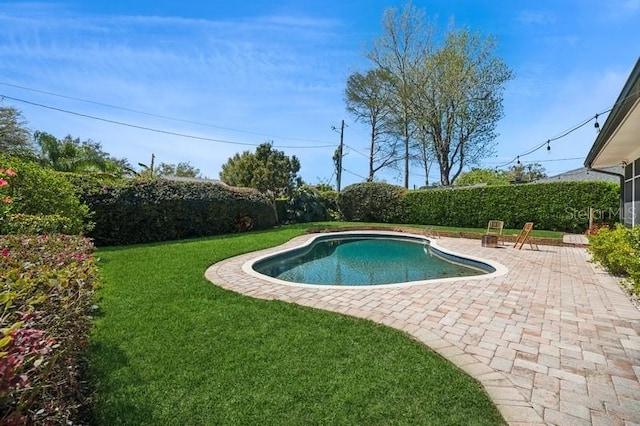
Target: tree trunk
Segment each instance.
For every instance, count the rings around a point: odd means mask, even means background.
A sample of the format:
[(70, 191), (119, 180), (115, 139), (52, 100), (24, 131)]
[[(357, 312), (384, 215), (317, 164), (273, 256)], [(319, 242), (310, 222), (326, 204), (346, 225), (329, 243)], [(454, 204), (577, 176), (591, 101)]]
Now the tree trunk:
[(370, 150), (369, 161), (369, 173), (368, 180), (369, 182), (373, 182), (374, 176), (374, 160), (375, 138), (375, 121), (372, 125), (371, 134)]
[(448, 186), (450, 185), (448, 173), (443, 170), (441, 170), (441, 184), (444, 186)]
[(405, 149), (404, 158), (405, 166), (404, 181), (404, 185), (405, 189), (409, 189), (409, 149), (410, 141), (408, 125), (408, 119), (405, 114), (403, 130), (404, 135)]
[(407, 137), (405, 141), (405, 171), (404, 182), (404, 186), (407, 190), (409, 187), (409, 138)]

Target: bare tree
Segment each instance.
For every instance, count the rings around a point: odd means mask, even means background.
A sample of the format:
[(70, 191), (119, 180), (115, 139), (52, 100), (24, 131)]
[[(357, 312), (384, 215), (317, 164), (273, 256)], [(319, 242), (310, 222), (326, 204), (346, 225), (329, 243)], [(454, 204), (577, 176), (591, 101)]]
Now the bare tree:
[(415, 136), (412, 150), (413, 154), (412, 159), (425, 173), (425, 186), (429, 186), (429, 174), (435, 161), (435, 155), (432, 142), (428, 134), (421, 128), (417, 127), (414, 133)]
[(392, 97), (389, 76), (383, 69), (373, 69), (364, 74), (357, 72), (351, 75), (348, 80), (345, 95), (347, 111), (354, 115), (356, 121), (368, 124), (370, 130), (369, 151), (369, 168), (368, 181), (373, 181), (376, 172), (386, 167), (394, 165), (398, 160), (397, 140), (389, 130), (392, 111), (391, 106)]
[(374, 47), (368, 52), (367, 57), (389, 76), (393, 93), (393, 110), (396, 116), (395, 123), (403, 144), (404, 174), (404, 187), (409, 188), (409, 167), (412, 132), (411, 101), (413, 74), (416, 68), (421, 67), (426, 57), (430, 56), (432, 27), (426, 20), (424, 11), (415, 7), (411, 3), (407, 3), (399, 13), (395, 8), (386, 9), (383, 18), (383, 33), (374, 43)]

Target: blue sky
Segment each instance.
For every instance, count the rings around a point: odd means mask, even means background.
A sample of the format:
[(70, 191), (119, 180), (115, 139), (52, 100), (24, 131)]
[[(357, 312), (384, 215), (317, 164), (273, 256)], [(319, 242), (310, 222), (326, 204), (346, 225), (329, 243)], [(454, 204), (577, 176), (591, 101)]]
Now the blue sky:
[[(208, 177), (217, 178), (222, 164), (234, 154), (271, 139), (277, 148), (300, 158), (302, 179), (312, 184), (333, 178), (332, 155), (340, 136), (330, 128), (346, 120), (343, 187), (367, 175), (367, 130), (345, 112), (343, 94), (348, 75), (370, 67), (364, 55), (380, 32), (383, 12), (387, 7), (402, 7), (405, 1), (355, 0), (192, 1), (174, 2), (142, 1), (63, 1), (49, 2), (0, 2), (0, 95), (6, 96), (1, 105), (20, 108), (30, 129), (48, 132), (61, 138), (68, 134), (101, 142), (105, 150), (116, 157), (126, 157), (133, 164), (148, 163), (153, 152), (160, 163), (190, 162)], [(500, 39), (497, 53), (516, 74), (504, 92), (504, 118), (498, 123), (495, 156), (484, 160), (481, 166), (492, 167), (504, 163), (612, 106), (640, 53), (640, 0), (428, 1), (413, 0), (414, 5), (425, 10), (444, 29), (451, 18), (456, 24)], [(521, 158), (521, 162), (541, 161), (550, 175), (581, 166), (597, 134), (591, 123), (552, 144), (549, 154), (545, 149)], [(37, 106), (32, 103), (124, 123), (203, 138), (187, 138), (108, 123)], [(389, 183), (402, 184), (400, 172), (390, 171), (378, 176)], [(410, 185), (424, 185), (424, 171), (413, 167)], [(434, 168), (430, 181), (437, 181), (438, 172)]]

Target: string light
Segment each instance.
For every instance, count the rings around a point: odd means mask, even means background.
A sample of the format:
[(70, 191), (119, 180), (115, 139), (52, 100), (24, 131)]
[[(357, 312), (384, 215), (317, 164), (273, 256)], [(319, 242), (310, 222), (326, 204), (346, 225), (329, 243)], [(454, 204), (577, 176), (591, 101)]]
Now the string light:
[(551, 149), (550, 144), (550, 140), (548, 140), (547, 143), (547, 148), (546, 148), (548, 153), (550, 153)]
[(520, 158), (520, 156), (517, 156), (517, 165), (521, 165)]
[(595, 120), (594, 126), (599, 133), (600, 127), (598, 120), (600, 115), (610, 112), (615, 108), (629, 101), (633, 101), (638, 94), (640, 94), (640, 88), (630, 93), (623, 99), (617, 101), (614, 105), (607, 109), (598, 113), (594, 116), (589, 118), (556, 136), (530, 149), (530, 150), (520, 154), (508, 162), (503, 163), (498, 166), (500, 168), (510, 165), (520, 158), (531, 154), (546, 146), (548, 152), (550, 149), (550, 142), (561, 139), (573, 132), (584, 126), (592, 120)]

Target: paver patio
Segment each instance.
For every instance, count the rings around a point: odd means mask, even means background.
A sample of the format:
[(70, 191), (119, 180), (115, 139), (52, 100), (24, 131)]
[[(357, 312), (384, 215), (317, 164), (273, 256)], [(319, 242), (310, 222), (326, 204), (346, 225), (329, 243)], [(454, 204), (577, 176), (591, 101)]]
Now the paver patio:
[(444, 238), (435, 240), (440, 247), (460, 253), (496, 261), (510, 269), (507, 274), (487, 279), (450, 281), (399, 287), (359, 288), (324, 288), (279, 284), (257, 278), (242, 271), (243, 264), (259, 255), (298, 245), (312, 236), (304, 235), (276, 248), (232, 258), (213, 265), (206, 272), (207, 278), (219, 286), (257, 298), (282, 300), (372, 320), (404, 331), (451, 361), (482, 384), (509, 424), (606, 425), (640, 425), (640, 312), (617, 285), (617, 280), (588, 262), (589, 256), (584, 248), (540, 246), (540, 251), (517, 250), (509, 246), (501, 248), (482, 248), (479, 240)]

